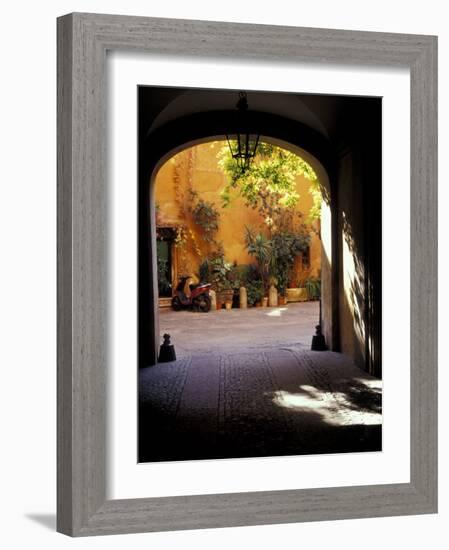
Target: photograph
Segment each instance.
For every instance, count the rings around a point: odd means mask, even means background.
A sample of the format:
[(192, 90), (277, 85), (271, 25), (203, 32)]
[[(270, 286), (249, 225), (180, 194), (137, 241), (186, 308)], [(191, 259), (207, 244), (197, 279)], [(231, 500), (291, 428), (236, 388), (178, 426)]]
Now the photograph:
[(448, 297), (444, 234), (448, 234), (449, 169), (443, 158), (449, 142), (445, 97), (449, 94), (449, 48), (445, 3), (431, 0), (424, 5), (378, 0), (371, 6), (356, 0), (310, 2), (168, 1), (52, 0), (4, 3), (2, 34), (2, 215), (1, 325), (2, 345), (2, 534), (5, 549), (86, 550), (173, 550), (265, 550), (296, 546), (324, 550), (387, 550), (396, 540), (409, 550), (444, 547), (449, 517), (447, 410), (442, 392), (449, 384), (439, 332), (447, 328)]
[(138, 171), (138, 463), (369, 452), (382, 452), (382, 97), (371, 96), (331, 95), (245, 90), (137, 86)]

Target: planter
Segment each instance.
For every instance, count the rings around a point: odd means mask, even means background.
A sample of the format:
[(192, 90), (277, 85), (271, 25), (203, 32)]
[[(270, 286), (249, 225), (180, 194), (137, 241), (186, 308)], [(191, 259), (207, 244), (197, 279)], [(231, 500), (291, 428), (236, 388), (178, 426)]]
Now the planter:
[(267, 307), (268, 305), (268, 297), (264, 297), (262, 301), (262, 307)]
[(218, 299), (223, 302), (230, 301), (232, 302), (233, 298), (234, 292), (231, 288), (230, 290), (222, 290), (217, 292), (217, 299)]
[(216, 296), (217, 305), (217, 309), (221, 309), (223, 305), (227, 302), (231, 302), (231, 305), (233, 300), (234, 292), (231, 288), (230, 290), (227, 290), (217, 291)]
[(283, 296), (279, 295), (278, 298), (278, 305), (281, 306), (286, 305), (287, 301), (286, 296)]
[(298, 288), (288, 288), (286, 292), (286, 299), (288, 303), (291, 302), (303, 302), (308, 300), (308, 295), (307, 291), (305, 287), (300, 287)]
[(225, 305), (226, 310), (231, 310), (232, 308), (232, 302), (227, 301), (226, 300)]

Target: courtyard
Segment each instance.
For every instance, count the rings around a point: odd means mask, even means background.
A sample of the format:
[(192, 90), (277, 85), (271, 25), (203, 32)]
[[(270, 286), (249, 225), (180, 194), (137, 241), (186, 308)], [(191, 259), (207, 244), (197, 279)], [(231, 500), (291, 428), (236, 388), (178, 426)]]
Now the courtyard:
[(160, 309), (160, 334), (169, 333), (176, 350), (177, 360), (142, 369), (139, 373), (140, 408), (139, 415), (139, 462), (185, 460), (371, 451), (381, 451), (381, 403), (382, 381), (357, 368), (348, 356), (330, 351), (310, 352), (310, 343), (318, 317), (318, 302), (303, 302), (272, 308), (267, 307), (213, 311), (208, 313), (175, 312), (170, 309)]
[(159, 311), (160, 334), (169, 333), (176, 350), (177, 358), (181, 358), (211, 352), (232, 354), (238, 351), (248, 351), (292, 345), (310, 346), (312, 336), (319, 317), (319, 308), (317, 300), (300, 303), (291, 303), (287, 305), (278, 307), (259, 307), (244, 309), (234, 308), (228, 311), (224, 309), (212, 311), (206, 314), (187, 311), (176, 312), (169, 308), (164, 308)]

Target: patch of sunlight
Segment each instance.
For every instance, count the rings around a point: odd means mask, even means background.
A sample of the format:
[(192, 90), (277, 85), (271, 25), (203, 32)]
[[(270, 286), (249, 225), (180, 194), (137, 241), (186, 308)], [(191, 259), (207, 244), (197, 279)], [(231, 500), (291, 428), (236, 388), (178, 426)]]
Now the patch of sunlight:
[(280, 317), (282, 316), (282, 312), (287, 311), (288, 309), (287, 307), (284, 307), (280, 308), (274, 308), (269, 312), (264, 315), (266, 315), (272, 317)]
[(308, 385), (300, 385), (301, 392), (293, 393), (286, 391), (275, 391), (273, 401), (277, 406), (288, 409), (306, 412), (311, 410), (315, 414), (319, 415), (324, 423), (334, 426), (353, 425), (378, 425), (382, 423), (382, 414), (379, 412), (361, 409), (355, 409), (348, 399), (345, 393), (324, 391)]
[(273, 401), (275, 404), (284, 408), (293, 409), (300, 409), (307, 408), (311, 409), (320, 408), (324, 405), (320, 400), (320, 392), (311, 386), (304, 385), (299, 387), (304, 390), (304, 393), (292, 393), (285, 391), (276, 391), (274, 395)]
[(382, 380), (380, 380), (375, 378), (371, 378), (359, 377), (361, 376), (353, 378), (351, 379), (355, 382), (358, 382), (364, 385), (369, 389), (381, 391), (382, 389)]
[(352, 237), (349, 233), (349, 225), (346, 220), (346, 225), (342, 232), (343, 262), (343, 282), (345, 298), (346, 303), (353, 322), (354, 328), (361, 352), (365, 344), (365, 328), (364, 315), (361, 309), (363, 291), (364, 291), (360, 271), (357, 267), (360, 261), (353, 248)]
[(332, 264), (332, 231), (331, 220), (332, 216), (330, 207), (324, 200), (321, 205), (321, 236), (322, 250), (324, 253), (328, 262), (330, 268)]

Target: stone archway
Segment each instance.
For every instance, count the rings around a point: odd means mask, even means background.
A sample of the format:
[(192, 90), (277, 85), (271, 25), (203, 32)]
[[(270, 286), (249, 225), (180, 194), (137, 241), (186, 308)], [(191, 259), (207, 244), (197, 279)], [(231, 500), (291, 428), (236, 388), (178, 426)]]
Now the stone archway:
[[(239, 121), (234, 111), (212, 113), (192, 115), (172, 121), (141, 139), (139, 150), (139, 351), (139, 363), (141, 367), (156, 363), (159, 339), (156, 262), (156, 231), (154, 202), (154, 181), (159, 168), (171, 157), (182, 150), (200, 143), (224, 138), (225, 134), (239, 131)], [(338, 232), (334, 230), (337, 221), (335, 196), (332, 189), (335, 173), (333, 156), (328, 142), (314, 130), (300, 123), (271, 114), (251, 112), (250, 124), (251, 132), (258, 133), (264, 140), (280, 146), (297, 154), (309, 162), (319, 176), (325, 200), (322, 227), (322, 233), (325, 239), (322, 258), (323, 304), (323, 322), (326, 339), (331, 349), (339, 351), (339, 342), (338, 279)]]

